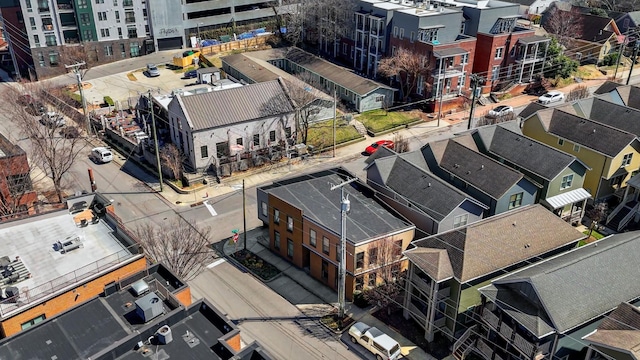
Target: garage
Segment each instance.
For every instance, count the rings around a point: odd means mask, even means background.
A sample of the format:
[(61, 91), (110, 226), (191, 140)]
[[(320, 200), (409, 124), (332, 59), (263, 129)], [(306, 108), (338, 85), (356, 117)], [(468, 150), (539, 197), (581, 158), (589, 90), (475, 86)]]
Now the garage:
[(175, 38), (170, 38), (158, 39), (158, 50), (163, 51), (161, 50), (181, 49), (183, 44), (182, 39), (182, 37), (173, 37)]

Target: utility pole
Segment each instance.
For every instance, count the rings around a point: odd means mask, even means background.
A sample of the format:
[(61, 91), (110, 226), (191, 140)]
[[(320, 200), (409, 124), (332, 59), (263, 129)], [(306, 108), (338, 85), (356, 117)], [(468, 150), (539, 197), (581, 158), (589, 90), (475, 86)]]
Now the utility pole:
[(630, 79), (631, 78), (638, 51), (639, 46), (640, 44), (639, 43), (640, 39), (636, 39), (636, 42), (635, 42), (633, 54), (631, 60), (631, 67), (626, 81), (626, 85), (629, 85)]
[(475, 107), (477, 90), (478, 83), (483, 79), (476, 74), (471, 74), (470, 79), (473, 85), (472, 92), (472, 99), (467, 129), (471, 129), (472, 121)]
[(341, 228), (340, 251), (340, 260), (338, 272), (339, 280), (338, 289), (339, 313), (340, 321), (345, 317), (345, 303), (346, 281), (346, 220), (347, 214), (350, 210), (350, 202), (348, 198), (344, 193), (344, 186), (345, 186), (357, 180), (357, 178), (352, 178), (336, 185), (332, 185), (330, 189), (333, 190), (340, 188), (341, 192)]
[(83, 89), (82, 82), (82, 76), (80, 67), (86, 65), (85, 61), (70, 65), (65, 65), (65, 68), (70, 69), (72, 68), (77, 80), (77, 84), (80, 94), (82, 102), (83, 112), (85, 119), (86, 130), (88, 135), (92, 135), (92, 131), (90, 121), (87, 110), (87, 104)]
[(158, 178), (159, 176), (160, 192), (164, 191), (163, 190), (163, 181), (161, 164), (159, 152), (159, 147), (158, 143), (157, 136), (156, 126), (152, 100), (151, 91), (149, 91), (148, 94), (149, 107), (151, 116), (155, 152), (157, 164)]
[(247, 250), (247, 235), (246, 214), (246, 206), (245, 185), (245, 179), (243, 179), (242, 186), (243, 209), (243, 218), (244, 238), (244, 250)]
[(336, 124), (337, 118), (336, 120), (337, 106), (337, 100), (335, 86), (334, 87), (333, 96), (334, 100), (333, 109), (334, 116), (333, 117), (333, 153), (332, 157), (336, 157)]

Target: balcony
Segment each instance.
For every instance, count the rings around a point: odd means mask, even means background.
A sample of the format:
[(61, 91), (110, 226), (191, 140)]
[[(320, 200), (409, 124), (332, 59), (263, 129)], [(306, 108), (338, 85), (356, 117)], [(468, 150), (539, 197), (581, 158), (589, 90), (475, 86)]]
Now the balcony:
[(124, 0), (123, 3), (123, 7), (133, 7), (133, 1), (131, 0)]
[(72, 4), (70, 3), (58, 3), (57, 6), (58, 10), (62, 12), (71, 11), (75, 10), (74, 9)]
[(381, 37), (384, 36), (384, 30), (376, 28), (371, 28), (370, 33), (372, 35), (377, 37)]
[(126, 17), (125, 19), (125, 23), (130, 24), (132, 24), (136, 22), (135, 17)]
[(413, 276), (412, 279), (412, 284), (417, 288), (423, 292), (428, 296), (431, 296), (431, 285), (420, 277), (418, 276)]
[(539, 53), (541, 54), (527, 54), (526, 57), (521, 55), (522, 56), (518, 56), (515, 60), (516, 63), (523, 63), (527, 64), (539, 62), (543, 61), (545, 58), (544, 53)]
[(486, 308), (484, 308), (482, 314), (482, 318), (485, 322), (486, 323), (494, 329), (498, 331), (500, 322), (499, 317), (494, 314)]
[(411, 302), (409, 304), (409, 308), (411, 316), (422, 326), (424, 327), (426, 324), (426, 317), (418, 307)]
[(524, 354), (528, 356), (532, 356), (535, 348), (535, 346), (520, 335), (516, 333), (515, 334), (512, 344), (513, 342), (513, 344), (516, 348)]
[(39, 14), (40, 13), (48, 13), (50, 12), (50, 8), (48, 6), (46, 7), (38, 7)]
[(437, 67), (432, 71), (432, 75), (435, 79), (450, 78), (462, 76), (464, 72), (463, 71), (463, 65), (458, 65), (454, 66), (449, 66), (445, 68), (441, 69), (437, 68)]

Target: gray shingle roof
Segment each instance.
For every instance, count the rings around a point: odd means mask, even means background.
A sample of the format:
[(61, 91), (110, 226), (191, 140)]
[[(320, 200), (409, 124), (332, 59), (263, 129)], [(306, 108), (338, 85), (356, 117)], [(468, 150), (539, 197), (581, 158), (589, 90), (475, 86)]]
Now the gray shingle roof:
[(451, 278), (454, 274), (446, 250), (442, 249), (434, 249), (417, 247), (409, 250), (403, 253), (410, 261), (437, 282), (443, 281)]
[(520, 134), (515, 133), (500, 126), (495, 126), (493, 133), (492, 141), (489, 147), (489, 152), (541, 177), (550, 182), (577, 159), (573, 156), (565, 153), (561, 151)]
[[(409, 201), (416, 207), (433, 219), (437, 221), (441, 220), (464, 202), (469, 196), (448, 184), (434, 175), (418, 168), (402, 158), (396, 157), (392, 168), (385, 183), (387, 187), (399, 194)], [(480, 203), (473, 200), (476, 204)]]
[[(634, 359), (640, 358), (640, 309), (633, 305), (623, 302), (610, 314), (602, 320), (596, 331), (583, 338), (597, 346), (601, 344), (609, 348), (616, 348), (632, 354)], [(633, 357), (624, 357), (630, 359)]]
[(640, 110), (634, 109), (630, 107), (613, 103), (599, 98), (595, 97), (588, 100), (593, 103), (590, 107), (590, 113), (588, 114), (588, 118), (612, 127), (640, 136)]
[(242, 87), (185, 96), (178, 95), (171, 101), (178, 101), (194, 131), (209, 129), (243, 122), (285, 114), (292, 113), (294, 109), (280, 81), (276, 80), (248, 85)]
[(542, 110), (547, 108), (546, 106), (541, 104), (537, 102), (532, 102), (523, 109), (518, 115), (519, 116), (526, 119), (527, 118), (532, 115), (536, 113), (537, 111)]
[(526, 260), (535, 258), (550, 251), (587, 237), (541, 205), (537, 204), (524, 207), (487, 218), (463, 227), (443, 233), (430, 236), (413, 242), (416, 247), (446, 249), (456, 278), (461, 282), (466, 282), (495, 272), (499, 270)]
[[(629, 232), (622, 234), (614, 235), (605, 239), (533, 265), (493, 282), (494, 295), (504, 291), (511, 291), (514, 298), (511, 303), (504, 304), (498, 301), (497, 306), (520, 308), (525, 305), (537, 307), (545, 312), (551, 324), (559, 333), (564, 333), (578, 326), (614, 309), (620, 302), (627, 301), (640, 297), (640, 289), (637, 285), (640, 277), (640, 268), (637, 264), (637, 260), (640, 256), (640, 232)], [(523, 296), (519, 290), (527, 283), (538, 297), (538, 301), (532, 302), (530, 297)], [(523, 324), (531, 330), (531, 324)]]
[(629, 144), (636, 139), (635, 135), (609, 126), (562, 111), (555, 109), (546, 109), (538, 112), (538, 116), (543, 117), (550, 116), (546, 130), (550, 133), (610, 157), (614, 157), (622, 151)]
[[(324, 227), (336, 234), (340, 234), (341, 230), (340, 203), (340, 190), (330, 190), (330, 184), (339, 184), (345, 180), (346, 176), (338, 175), (339, 169), (334, 169), (287, 180), (279, 183), (275, 183), (264, 190), (297, 208), (302, 210), (303, 216)], [(373, 191), (365, 185), (358, 181), (344, 187), (345, 193), (349, 198), (351, 205), (351, 209), (347, 218), (347, 240), (355, 244), (368, 240), (379, 238), (392, 233), (416, 228), (388, 210), (374, 199)]]
[(617, 88), (625, 85), (611, 81), (607, 81), (604, 83), (593, 92), (595, 95), (608, 93), (615, 90)]
[(510, 189), (522, 179), (522, 174), (486, 156), (464, 146), (453, 140), (443, 140), (443, 142), (436, 142), (425, 145), (428, 147), (439, 147), (444, 145), (444, 150), (440, 159), (436, 155), (436, 160), (440, 168), (452, 174), (480, 190), (495, 199), (499, 199)]

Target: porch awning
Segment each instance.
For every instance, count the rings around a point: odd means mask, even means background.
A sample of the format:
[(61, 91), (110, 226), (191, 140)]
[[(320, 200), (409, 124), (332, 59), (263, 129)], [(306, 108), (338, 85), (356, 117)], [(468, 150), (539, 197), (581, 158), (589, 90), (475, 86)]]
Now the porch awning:
[(467, 54), (469, 52), (468, 51), (458, 47), (454, 47), (456, 48), (451, 48), (439, 50), (434, 51), (433, 53), (434, 57), (439, 58), (451, 57), (459, 55)]
[(627, 181), (627, 186), (631, 186), (636, 188), (640, 188), (640, 173), (631, 177), (631, 179)]
[(590, 193), (583, 188), (573, 190), (543, 200), (547, 203), (554, 209), (557, 209), (576, 202), (585, 200), (592, 197)]

